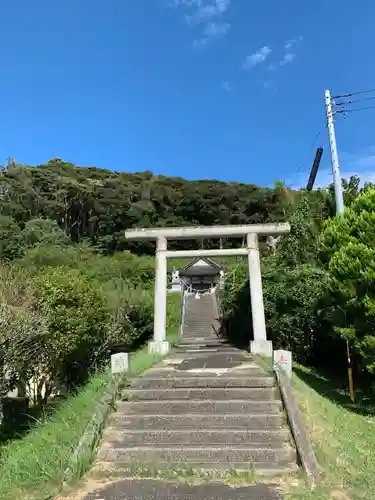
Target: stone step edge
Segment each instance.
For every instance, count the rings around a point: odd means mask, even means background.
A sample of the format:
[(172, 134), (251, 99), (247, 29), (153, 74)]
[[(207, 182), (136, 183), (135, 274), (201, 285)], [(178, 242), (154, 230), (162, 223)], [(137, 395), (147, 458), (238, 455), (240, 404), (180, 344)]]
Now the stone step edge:
[(215, 418), (219, 417), (254, 418), (260, 419), (258, 418), (279, 417), (277, 418), (285, 416), (282, 412), (274, 413), (230, 413), (232, 414), (224, 413), (217, 413), (213, 414), (204, 412), (190, 413), (185, 413), (181, 415), (169, 414), (155, 413), (157, 414), (125, 414), (123, 415), (119, 412), (114, 412), (113, 417), (117, 416), (121, 416), (126, 418), (130, 417), (155, 418), (169, 418), (167, 419), (176, 418), (180, 419), (183, 418), (189, 418), (204, 417), (211, 416)]
[(184, 393), (187, 391), (212, 391), (213, 393), (225, 390), (226, 391), (254, 391), (259, 392), (270, 389), (276, 389), (276, 385), (275, 387), (226, 387), (222, 388), (218, 387), (193, 388), (180, 388), (182, 387), (174, 388), (147, 388), (143, 389), (133, 388), (129, 388), (129, 392), (139, 393), (152, 392), (159, 393), (163, 393), (167, 391), (173, 391), (177, 393)]
[(93, 470), (99, 471), (103, 470), (110, 473), (111, 469), (117, 473), (121, 472), (125, 473), (128, 471), (132, 474), (131, 467), (143, 468), (158, 471), (161, 469), (167, 471), (175, 469), (187, 469), (193, 472), (207, 471), (214, 472), (225, 472), (229, 474), (232, 472), (243, 473), (243, 474), (255, 472), (261, 475), (276, 475), (294, 472), (299, 470), (297, 463), (293, 461), (257, 462), (233, 462), (225, 464), (216, 462), (196, 463), (191, 462), (187, 464), (182, 462), (160, 462), (151, 464), (142, 462), (116, 462), (100, 461), (95, 464)]
[(278, 443), (280, 447), (268, 448), (266, 444), (258, 443), (253, 445), (249, 444), (225, 444), (221, 445), (197, 444), (187, 444), (179, 445), (151, 444), (143, 446), (122, 446), (116, 447), (109, 443), (101, 445), (103, 450), (124, 451), (140, 452), (160, 450), (170, 452), (175, 452), (179, 451), (183, 452), (203, 450), (217, 452), (226, 451), (230, 450), (234, 452), (251, 451), (259, 450), (263, 452), (268, 450), (273, 453), (282, 452), (286, 452), (294, 454), (295, 450), (289, 443), (285, 442), (286, 443)]
[[(170, 404), (174, 403), (181, 404), (192, 404), (190, 403), (199, 404), (211, 403), (214, 404), (232, 403), (247, 404), (269, 404), (282, 405), (281, 399), (271, 400), (255, 400), (243, 399), (245, 400), (237, 399), (214, 400), (188, 399), (164, 399), (162, 400), (124, 401), (121, 402), (124, 404), (132, 405), (135, 404), (151, 404), (149, 405), (158, 404)], [(175, 389), (171, 388), (170, 391)]]
[(289, 437), (290, 433), (289, 429), (285, 427), (281, 427), (277, 429), (252, 429), (203, 429), (158, 429), (154, 430), (150, 429), (122, 429), (120, 430), (115, 426), (108, 425), (106, 428), (105, 432), (114, 432), (118, 434), (133, 434), (142, 435), (146, 433), (157, 434), (167, 433), (182, 434), (203, 433), (232, 434), (239, 434), (241, 433), (248, 434), (273, 435), (276, 437)]
[[(179, 379), (187, 380), (196, 380), (200, 378), (207, 380), (240, 380), (244, 379), (250, 382), (253, 380), (261, 380), (265, 379), (270, 380), (274, 380), (273, 376), (265, 373), (245, 374), (239, 373), (238, 376), (227, 376), (225, 373), (221, 375), (215, 375), (213, 371), (212, 374), (197, 373), (194, 377), (194, 374), (190, 372), (190, 373), (182, 371), (176, 377), (175, 373), (165, 376), (165, 374), (160, 371), (155, 371), (154, 374), (149, 373), (147, 376), (141, 376), (134, 380), (139, 381), (181, 380)], [(148, 376), (151, 375), (155, 375), (159, 372), (160, 376)], [(254, 370), (251, 367), (250, 370)]]

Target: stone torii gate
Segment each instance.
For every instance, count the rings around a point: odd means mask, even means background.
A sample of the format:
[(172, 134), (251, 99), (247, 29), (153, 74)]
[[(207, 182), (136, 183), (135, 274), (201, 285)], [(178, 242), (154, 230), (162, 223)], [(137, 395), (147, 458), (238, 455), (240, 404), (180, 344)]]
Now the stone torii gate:
[[(260, 354), (272, 356), (272, 342), (267, 340), (265, 322), (258, 236), (278, 236), (287, 234), (291, 231), (289, 223), (273, 223), (269, 224), (234, 225), (220, 226), (203, 226), (151, 228), (132, 229), (125, 232), (125, 239), (134, 241), (145, 240), (156, 240), (156, 259), (154, 319), (154, 333), (153, 340), (149, 342), (149, 352), (165, 354), (169, 351), (169, 343), (166, 339), (166, 308), (167, 286), (167, 258), (174, 258), (212, 257), (231, 256), (247, 256), (248, 260), (252, 319), (254, 340), (250, 342), (250, 351), (255, 354)], [(167, 251), (167, 240), (237, 237), (243, 237), (247, 238), (247, 248), (176, 251)]]

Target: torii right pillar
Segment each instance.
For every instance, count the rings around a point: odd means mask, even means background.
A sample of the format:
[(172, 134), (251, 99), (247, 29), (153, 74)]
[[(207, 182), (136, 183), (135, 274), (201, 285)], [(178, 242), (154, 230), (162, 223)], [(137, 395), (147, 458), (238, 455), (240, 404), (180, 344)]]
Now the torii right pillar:
[(253, 336), (254, 340), (250, 342), (250, 353), (259, 354), (264, 356), (271, 357), (273, 353), (272, 342), (267, 340), (264, 308), (260, 258), (258, 236), (256, 233), (251, 233), (247, 235), (248, 262), (249, 272), (250, 291), (253, 329)]

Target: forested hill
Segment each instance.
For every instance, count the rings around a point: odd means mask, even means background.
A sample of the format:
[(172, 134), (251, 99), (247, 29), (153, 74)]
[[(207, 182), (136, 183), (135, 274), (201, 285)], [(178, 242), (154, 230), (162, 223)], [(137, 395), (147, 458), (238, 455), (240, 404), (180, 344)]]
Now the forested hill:
[[(30, 167), (11, 163), (2, 175), (1, 196), (1, 214), (10, 216), (20, 225), (32, 218), (47, 218), (55, 220), (73, 241), (89, 240), (90, 243), (110, 251), (122, 250), (127, 248), (123, 233), (126, 228), (171, 225), (190, 225), (235, 224), (280, 221), (285, 220), (290, 204), (299, 197), (299, 192), (287, 191), (280, 186), (272, 189), (246, 184), (211, 181), (187, 181), (178, 177), (154, 176), (151, 172), (135, 173), (120, 173), (94, 168), (81, 168), (56, 158), (43, 165)], [(324, 218), (329, 211), (329, 199), (320, 192), (320, 210)]]

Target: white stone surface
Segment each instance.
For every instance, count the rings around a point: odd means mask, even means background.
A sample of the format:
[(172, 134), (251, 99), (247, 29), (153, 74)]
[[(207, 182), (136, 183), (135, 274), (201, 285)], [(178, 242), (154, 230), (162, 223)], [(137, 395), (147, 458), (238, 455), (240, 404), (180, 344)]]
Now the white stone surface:
[(116, 353), (111, 356), (111, 370), (112, 374), (128, 372), (129, 370), (129, 354), (127, 353)]
[(168, 341), (150, 341), (148, 344), (148, 349), (149, 353), (154, 354), (167, 355), (170, 350), (170, 345)]
[(166, 256), (167, 244), (167, 240), (163, 237), (158, 237), (157, 242), (156, 257), (155, 262), (156, 266), (155, 279), (155, 292), (154, 315), (154, 342), (161, 342), (165, 341), (166, 329), (166, 305), (167, 283), (167, 260)]
[(284, 371), (289, 378), (291, 378), (292, 374), (292, 353), (291, 351), (283, 350), (275, 350), (274, 353), (273, 359), (273, 363)]
[(255, 344), (260, 344), (267, 341), (264, 309), (262, 283), (260, 259), (258, 238), (257, 234), (253, 233), (247, 235), (248, 264), (249, 274), (250, 293), (253, 331), (254, 340)]
[(152, 228), (130, 229), (125, 232), (125, 238), (129, 240), (139, 240), (156, 239), (160, 236), (164, 236), (171, 239), (188, 239), (207, 238), (236, 237), (243, 236), (249, 233), (254, 233), (264, 235), (271, 235), (288, 234), (290, 231), (290, 223), (268, 223), (264, 224), (215, 226), (193, 226), (170, 228), (172, 227), (156, 228)]
[(273, 352), (272, 342), (267, 340), (265, 341), (251, 341), (250, 344), (250, 352), (253, 354), (257, 354), (271, 358), (272, 358)]

